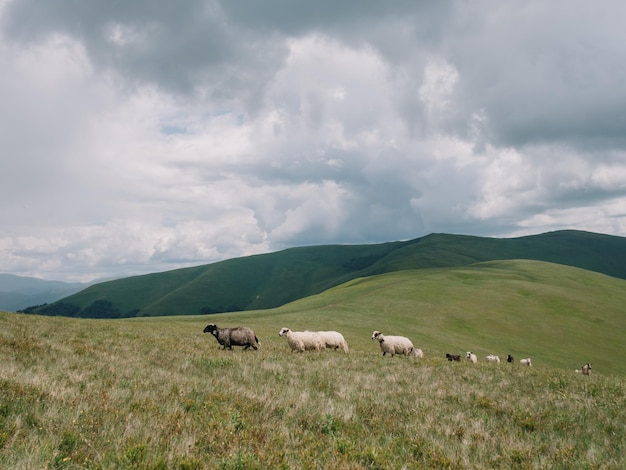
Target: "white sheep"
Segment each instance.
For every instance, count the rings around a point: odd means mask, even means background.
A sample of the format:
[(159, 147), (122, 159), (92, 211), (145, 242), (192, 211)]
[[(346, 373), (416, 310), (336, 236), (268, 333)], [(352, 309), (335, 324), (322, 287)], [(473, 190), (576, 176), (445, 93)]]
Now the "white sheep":
[(493, 362), (497, 364), (500, 364), (500, 360), (499, 356), (491, 354), (487, 356), (486, 357), (487, 362)]
[(590, 363), (586, 363), (580, 370), (578, 369), (574, 372), (581, 373), (584, 375), (590, 375), (591, 370), (592, 368), (592, 364)]
[(521, 365), (532, 366), (531, 358), (524, 358), (526, 359), (521, 359), (520, 362)]
[(467, 359), (473, 363), (477, 363), (478, 360), (476, 354), (473, 353), (469, 351), (466, 354), (466, 359)]
[(411, 355), (418, 358), (423, 358), (424, 356), (423, 350), (419, 348), (414, 348), (413, 353), (412, 351)]
[(347, 353), (348, 351), (348, 346), (346, 341), (343, 335), (336, 331), (318, 331), (317, 333), (321, 336), (326, 348), (335, 350), (340, 349)]
[(413, 353), (414, 349), (413, 343), (408, 338), (401, 336), (386, 336), (378, 331), (374, 331), (371, 338), (372, 340), (377, 339), (384, 356), (388, 353), (393, 357), (396, 354), (402, 354), (407, 356)]
[(279, 333), (279, 336), (286, 336), (289, 345), (292, 351), (302, 352), (310, 350), (321, 351), (325, 346), (321, 336), (316, 332), (307, 331), (297, 332), (292, 331), (288, 328), (282, 328)]

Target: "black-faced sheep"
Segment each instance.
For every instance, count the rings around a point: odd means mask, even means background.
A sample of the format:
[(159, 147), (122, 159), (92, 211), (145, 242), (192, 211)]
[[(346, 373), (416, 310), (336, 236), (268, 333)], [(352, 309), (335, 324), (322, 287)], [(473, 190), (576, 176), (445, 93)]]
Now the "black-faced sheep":
[(521, 365), (530, 366), (528, 367), (532, 366), (531, 358), (524, 358), (526, 359), (521, 359), (520, 362)]
[(512, 355), (508, 354), (507, 357), (507, 362), (512, 364), (514, 361), (514, 357)]
[(224, 349), (232, 349), (232, 346), (243, 346), (243, 349), (247, 349), (251, 347), (256, 350), (257, 346), (260, 342), (251, 328), (245, 327), (220, 328), (213, 324), (208, 324), (203, 331), (205, 333), (211, 333), (217, 340), (219, 344), (223, 346)]
[(279, 336), (286, 336), (291, 351), (301, 352), (313, 350), (316, 351), (321, 351), (326, 346), (320, 334), (316, 332), (308, 331), (292, 331), (288, 328), (283, 327), (279, 332)]
[(499, 356), (491, 354), (487, 356), (486, 357), (487, 362), (492, 362), (498, 364), (501, 362)]
[(326, 348), (335, 350), (340, 349), (347, 353), (348, 351), (348, 346), (346, 341), (342, 334), (336, 331), (318, 331), (317, 333), (321, 336)]
[(408, 338), (401, 336), (386, 336), (378, 331), (374, 331), (371, 338), (373, 340), (377, 339), (384, 357), (388, 352), (392, 357), (396, 354), (411, 355), (415, 349), (412, 342)]
[(448, 353), (446, 353), (446, 357), (448, 361), (453, 361), (460, 362), (461, 360), (461, 356), (459, 355), (455, 355)]
[(473, 363), (477, 363), (478, 360), (476, 354), (473, 353), (468, 351), (466, 354), (466, 359), (467, 359)]

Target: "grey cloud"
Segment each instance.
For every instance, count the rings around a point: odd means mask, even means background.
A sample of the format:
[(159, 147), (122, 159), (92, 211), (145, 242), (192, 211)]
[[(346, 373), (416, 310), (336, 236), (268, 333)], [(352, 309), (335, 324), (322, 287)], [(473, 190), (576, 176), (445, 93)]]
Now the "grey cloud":
[(14, 272), (79, 279), (161, 270), (304, 244), (364, 243), (413, 238), (433, 231), (504, 236), (570, 227), (626, 234), (626, 188), (624, 58), (621, 4), (530, 1), (518, 4), (489, 1), (413, 2), (302, 2), (284, 1), (92, 2), (19, 0), (5, 3), (0, 12), (0, 96), (4, 105), (0, 112), (0, 197), (5, 230), (0, 236), (0, 267)]
[[(596, 5), (583, 2), (528, 2), (515, 8), (489, 2), (481, 2), (494, 8), (481, 9), (480, 15), (458, 16), (449, 31), (450, 35), (444, 52), (460, 71), (461, 79), (457, 95), (464, 120), (476, 110), (484, 110), (495, 143), (502, 145), (522, 145), (546, 142), (579, 142), (582, 146), (586, 140), (622, 142), (626, 125), (626, 93), (621, 85), (626, 79), (626, 51), (620, 45), (626, 37), (620, 24), (626, 9), (620, 2), (605, 2)], [(475, 3), (467, 6), (471, 10), (476, 7)]]
[(24, 43), (34, 43), (54, 34), (69, 35), (84, 44), (92, 61), (104, 72), (113, 72), (126, 87), (152, 85), (174, 94), (192, 94), (196, 97), (205, 95), (226, 101), (245, 98), (241, 94), (250, 95), (249, 99), (254, 100), (265, 75), (270, 74), (285, 50), (268, 38), (257, 44), (258, 38), (232, 24), (224, 17), (218, 4), (214, 2), (192, 1), (177, 4), (166, 1), (126, 2), (74, 2), (69, 0), (43, 3), (30, 0), (22, 0), (5, 5), (2, 17), (4, 37)]

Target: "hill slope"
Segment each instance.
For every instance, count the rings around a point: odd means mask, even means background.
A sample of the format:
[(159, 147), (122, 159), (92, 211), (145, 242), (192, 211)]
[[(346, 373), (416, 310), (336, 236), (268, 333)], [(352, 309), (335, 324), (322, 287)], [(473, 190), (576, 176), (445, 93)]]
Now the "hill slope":
[(294, 248), (275, 253), (239, 258), (202, 266), (122, 279), (98, 284), (66, 298), (38, 313), (93, 317), (176, 315), (273, 308), (294, 300), (316, 294), (352, 279), (401, 270), (461, 266), (489, 260), (518, 259), (534, 259), (578, 267), (626, 279), (626, 238), (576, 231), (563, 231), (510, 239), (499, 239), (457, 235), (435, 234), (409, 241), (369, 245), (341, 246), (337, 245)]
[[(534, 262), (503, 262), (467, 267), (409, 271), (356, 280), (315, 296), (272, 310), (214, 315), (210, 320), (222, 325), (246, 324), (254, 328), (262, 343), (258, 350), (222, 350), (211, 335), (201, 333), (207, 316), (188, 316), (110, 320), (32, 317), (0, 312), (0, 468), (251, 468), (418, 468), (491, 469), (532, 468), (626, 468), (626, 377), (611, 373), (602, 346), (622, 360), (623, 346), (615, 332), (624, 330), (617, 303), (624, 304), (625, 281), (567, 267)], [(326, 351), (291, 354), (285, 339), (277, 336), (279, 327), (319, 327), (342, 330), (350, 345), (350, 353)], [(475, 351), (518, 351), (534, 358), (534, 367), (487, 364), (482, 358), (478, 364), (446, 362), (443, 351), (463, 351), (476, 345)], [(372, 329), (382, 328), (385, 332), (407, 334), (426, 352), (425, 358), (381, 357), (377, 343), (369, 339)], [(538, 338), (514, 327), (509, 310), (527, 315), (517, 321), (523, 326), (540, 326)], [(594, 362), (591, 377), (572, 372), (584, 361)], [(559, 307), (561, 299), (571, 299), (573, 310), (571, 320)], [(486, 327), (493, 336), (474, 336)], [(513, 305), (502, 305), (511, 295), (518, 301)], [(475, 317), (481, 308), (488, 308), (483, 319)], [(555, 332), (547, 341), (545, 328)], [(500, 336), (506, 337), (506, 346), (498, 343)]]
[(467, 350), (476, 353), (482, 363), (487, 354), (497, 354), (502, 358), (511, 353), (517, 360), (531, 355), (536, 367), (548, 366), (571, 370), (591, 361), (598, 372), (626, 374), (623, 352), (626, 348), (626, 312), (626, 281), (594, 272), (556, 264), (530, 260), (505, 260), (484, 262), (457, 268), (439, 268), (401, 271), (353, 280), (317, 295), (302, 299), (272, 310), (215, 315), (205, 321), (225, 325), (235, 322), (254, 325), (262, 340), (275, 337), (282, 326), (297, 330), (315, 330), (336, 329), (344, 333), (352, 351), (378, 351), (378, 345), (369, 339), (373, 330), (409, 336), (416, 346), (424, 349), (427, 358), (445, 358), (445, 353), (464, 354)]

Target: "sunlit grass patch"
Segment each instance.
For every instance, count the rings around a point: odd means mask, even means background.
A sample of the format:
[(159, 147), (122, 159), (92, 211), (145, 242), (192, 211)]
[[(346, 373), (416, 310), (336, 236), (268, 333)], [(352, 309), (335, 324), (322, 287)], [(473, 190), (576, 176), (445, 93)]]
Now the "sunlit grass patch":
[[(33, 317), (4, 315), (0, 369), (0, 468), (375, 468), (537, 468), (590, 467), (621, 468), (625, 463), (626, 384), (622, 377), (597, 374), (585, 377), (572, 371), (539, 366), (531, 368), (447, 362), (443, 356), (428, 355), (425, 359), (382, 357), (376, 344), (358, 329), (345, 332), (352, 346), (349, 354), (330, 351), (301, 354), (292, 353), (271, 324), (258, 327), (265, 338), (259, 351), (222, 350), (212, 338), (201, 335), (204, 319), (181, 319), (96, 322), (42, 318), (34, 325), (23, 325)], [(18, 359), (10, 345), (33, 351)]]

